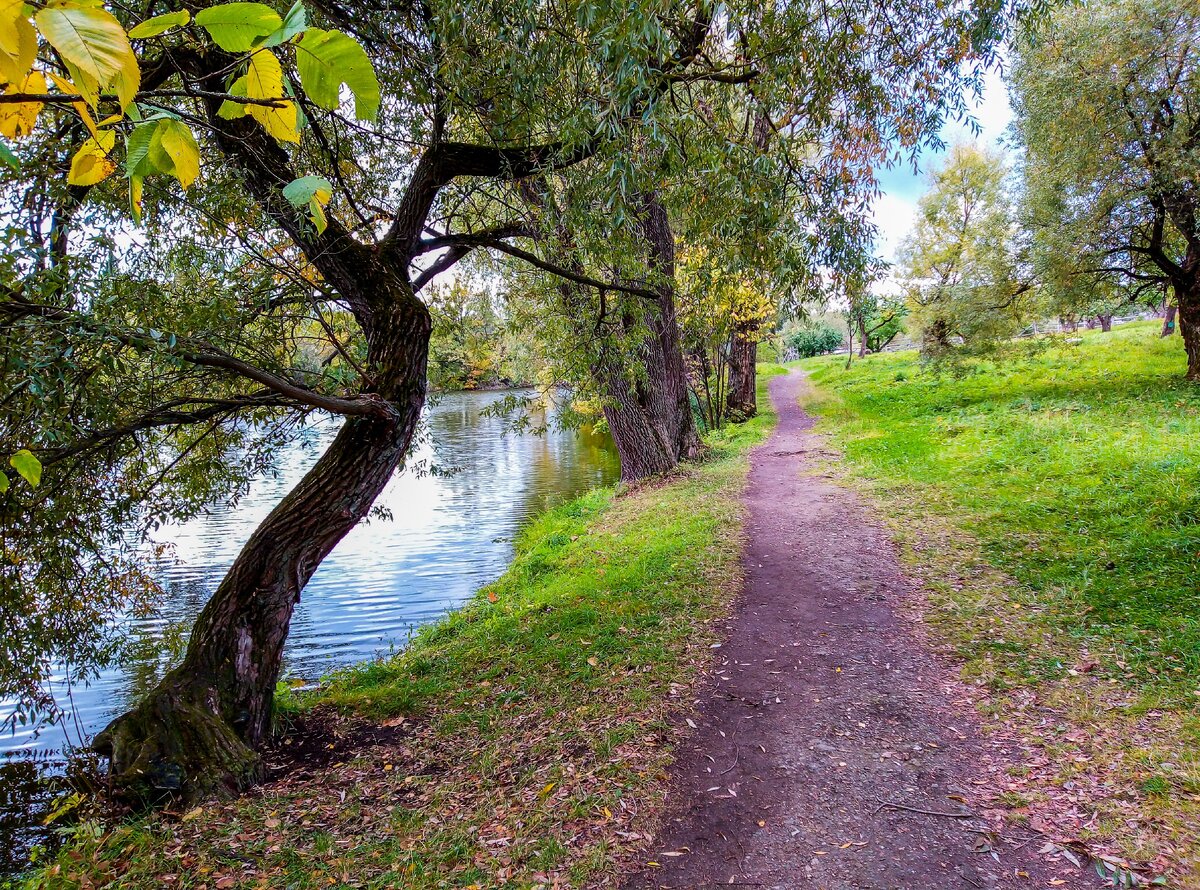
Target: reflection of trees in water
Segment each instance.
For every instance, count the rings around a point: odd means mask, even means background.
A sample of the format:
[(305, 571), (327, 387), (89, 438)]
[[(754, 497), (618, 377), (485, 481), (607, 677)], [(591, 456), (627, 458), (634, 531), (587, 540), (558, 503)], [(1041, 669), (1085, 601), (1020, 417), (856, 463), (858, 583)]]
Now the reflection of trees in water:
[[(461, 394), (440, 404), (429, 416), (429, 425), (438, 463), (458, 466), (461, 471), (445, 478), (445, 488), (455, 503), (501, 500), (511, 506), (512, 518), (519, 522), (589, 488), (615, 480), (620, 470), (609, 437), (559, 425), (553, 394), (530, 394)], [(520, 417), (488, 410), (507, 402), (520, 405)]]

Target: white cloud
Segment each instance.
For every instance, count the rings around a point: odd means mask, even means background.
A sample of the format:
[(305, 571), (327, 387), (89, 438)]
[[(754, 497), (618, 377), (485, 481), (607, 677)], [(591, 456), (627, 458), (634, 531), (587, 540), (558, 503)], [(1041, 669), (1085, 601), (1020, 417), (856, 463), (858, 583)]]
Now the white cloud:
[[(876, 250), (883, 259), (894, 263), (897, 248), (909, 230), (915, 217), (917, 200), (926, 188), (925, 176), (928, 170), (940, 161), (944, 153), (927, 151), (919, 158), (919, 169), (916, 173), (908, 165), (882, 173), (880, 180), (882, 194), (873, 208), (875, 222), (880, 232), (880, 240)], [(998, 72), (990, 72), (985, 76), (982, 97), (972, 105), (971, 111), (980, 128), (978, 136), (963, 122), (948, 122), (940, 134), (947, 144), (976, 141), (992, 147), (999, 147), (1012, 116), (1006, 85)]]

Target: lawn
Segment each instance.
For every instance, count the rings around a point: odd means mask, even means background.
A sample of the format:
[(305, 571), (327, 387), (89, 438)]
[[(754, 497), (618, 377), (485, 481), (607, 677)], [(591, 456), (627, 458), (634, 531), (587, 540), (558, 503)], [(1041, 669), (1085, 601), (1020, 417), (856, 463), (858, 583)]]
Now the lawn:
[[(905, 546), (908, 560), (930, 591), (928, 618), (939, 639), (951, 645), (965, 665), (965, 674), (996, 696), (991, 705), (999, 720), (1019, 721), (1015, 703), (1033, 699), (1091, 730), (1090, 737), (1057, 744), (1072, 728), (1038, 737), (1058, 759), (1089, 758), (1092, 766), (1058, 769), (1058, 788), (1082, 772), (1097, 781), (1131, 786), (1141, 819), (1175, 824), (1161, 836), (1135, 830), (1125, 849), (1143, 861), (1161, 853), (1172, 835), (1194, 844), (1200, 776), (1200, 468), (1200, 386), (1183, 381), (1184, 353), (1178, 338), (1160, 340), (1156, 321), (1052, 340), (1009, 360), (983, 363), (955, 373), (923, 367), (916, 352), (872, 355), (846, 369), (844, 355), (802, 362), (815, 387), (807, 403), (844, 457), (853, 477), (867, 488)], [(1096, 836), (1120, 836), (1123, 813), (1109, 813), (1092, 827)]]
[[(28, 886), (203, 887), (487, 887), (582, 886), (614, 871), (650, 839), (665, 792), (663, 773), (693, 685), (715, 639), (714, 620), (726, 614), (739, 587), (743, 539), (741, 495), (749, 448), (766, 437), (775, 420), (768, 410), (756, 419), (709, 435), (708, 459), (632, 491), (600, 489), (540, 517), (523, 531), (512, 568), (465, 607), (426, 629), (399, 656), (358, 666), (329, 678), (317, 693), (299, 696), (280, 690), (284, 719), (302, 719), (314, 710), (359, 733), (364, 724), (392, 732), (386, 743), (354, 749), (330, 765), (300, 772), (236, 800), (211, 802), (189, 812), (130, 822), (94, 836), (85, 828), (67, 850), (31, 877)], [(764, 380), (781, 368), (765, 368), (759, 404), (768, 405)]]

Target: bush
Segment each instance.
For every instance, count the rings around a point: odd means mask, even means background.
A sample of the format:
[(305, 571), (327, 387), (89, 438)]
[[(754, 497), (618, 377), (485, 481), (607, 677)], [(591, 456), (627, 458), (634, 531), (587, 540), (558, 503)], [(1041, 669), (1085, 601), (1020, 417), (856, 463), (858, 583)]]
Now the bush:
[(794, 350), (799, 358), (806, 358), (831, 352), (840, 347), (843, 341), (842, 335), (838, 330), (827, 324), (822, 323), (798, 330), (789, 335), (787, 339), (787, 345)]

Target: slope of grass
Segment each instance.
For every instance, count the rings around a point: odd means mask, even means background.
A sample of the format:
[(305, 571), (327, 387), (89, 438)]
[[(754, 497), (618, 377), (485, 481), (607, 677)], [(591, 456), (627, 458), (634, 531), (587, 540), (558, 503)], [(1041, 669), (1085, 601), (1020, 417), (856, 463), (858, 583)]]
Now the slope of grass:
[[(96, 838), (81, 835), (63, 855), (32, 878), (29, 886), (207, 887), (483, 887), (582, 886), (613, 870), (649, 837), (661, 799), (675, 723), (668, 719), (688, 706), (687, 690), (710, 653), (713, 619), (725, 614), (739, 585), (742, 538), (741, 492), (749, 447), (765, 438), (774, 421), (769, 410), (754, 420), (710, 435), (708, 460), (630, 492), (599, 489), (541, 516), (522, 533), (511, 569), (465, 607), (419, 633), (408, 648), (394, 658), (363, 664), (335, 675), (313, 696), (280, 698), (286, 712), (298, 716), (311, 709), (392, 730), (396, 739), (352, 752), (341, 762), (283, 780), (235, 801), (210, 803), (179, 818), (159, 817), (119, 827)], [(767, 367), (762, 380), (783, 369)]]
[[(1195, 856), (1200, 775), (1200, 451), (1200, 387), (1182, 380), (1185, 362), (1179, 339), (1161, 340), (1154, 322), (1079, 335), (1006, 362), (980, 365), (959, 376), (923, 368), (916, 353), (879, 354), (844, 368), (845, 358), (826, 357), (803, 362), (816, 388), (808, 404), (897, 530), (916, 572), (932, 590), (928, 618), (966, 663), (966, 674), (997, 693), (996, 714), (1009, 720), (1014, 701), (1048, 700), (1088, 731), (1052, 755), (1095, 759), (1091, 767), (1056, 766), (1061, 785), (1079, 771), (1132, 787), (1143, 817), (1174, 822), (1176, 839), (1189, 843)], [(1133, 830), (1127, 853), (1150, 860), (1170, 838), (1149, 839)], [(1120, 836), (1115, 823), (1093, 827), (1097, 835)], [(1004, 583), (986, 581), (989, 568), (1001, 570)]]

